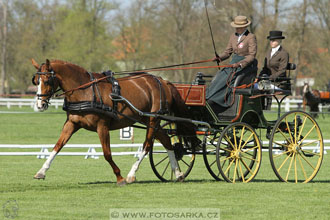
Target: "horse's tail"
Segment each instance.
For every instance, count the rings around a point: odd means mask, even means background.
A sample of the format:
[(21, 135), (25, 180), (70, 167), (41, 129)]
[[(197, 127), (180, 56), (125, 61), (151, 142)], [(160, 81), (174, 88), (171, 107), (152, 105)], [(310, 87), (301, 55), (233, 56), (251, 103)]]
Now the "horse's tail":
[[(172, 83), (169, 83), (170, 91), (171, 89), (172, 99), (171, 112), (175, 114), (173, 115), (177, 117), (187, 118), (191, 119), (192, 116), (190, 111), (178, 91)], [(196, 133), (196, 129), (197, 129), (196, 125), (190, 123), (180, 122), (178, 123), (177, 124), (177, 130), (178, 134), (181, 134), (187, 137), (193, 145), (195, 148), (199, 145), (201, 141), (197, 138)]]

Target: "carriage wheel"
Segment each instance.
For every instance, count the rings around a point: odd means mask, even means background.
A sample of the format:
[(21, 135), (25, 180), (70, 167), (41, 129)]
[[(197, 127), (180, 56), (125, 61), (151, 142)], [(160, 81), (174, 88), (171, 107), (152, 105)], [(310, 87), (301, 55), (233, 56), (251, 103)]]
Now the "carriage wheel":
[(316, 175), (320, 168), (322, 162), (324, 150), (323, 139), (320, 129), (316, 121), (308, 113), (301, 111), (292, 111), (283, 115), (276, 123), (272, 131), (269, 144), (269, 154), (271, 165), (277, 177), (284, 182), (302, 182), (306, 183), (312, 180)]
[(251, 181), (257, 174), (259, 170), (261, 162), (262, 154), (262, 147), (259, 139), (256, 133), (253, 128), (249, 125), (245, 123), (240, 122), (236, 122), (226, 127), (222, 132), (218, 141), (216, 150), (217, 164), (219, 170), (223, 178), (228, 182), (234, 183), (238, 181), (247, 182)]
[[(172, 144), (174, 148), (175, 155), (179, 166), (180, 171), (184, 173), (185, 179), (189, 174), (193, 166), (195, 159), (195, 150), (191, 147), (191, 143), (184, 137), (173, 134), (169, 134)], [(171, 168), (171, 166), (167, 152), (163, 146), (153, 146), (150, 151), (149, 155), (149, 159), (152, 169), (155, 174), (160, 180), (164, 182), (171, 181), (176, 181), (176, 177)], [(170, 131), (172, 130), (174, 131), (176, 127), (174, 123), (166, 122), (161, 127), (166, 130)]]
[(217, 166), (217, 158), (216, 154), (217, 142), (220, 135), (220, 133), (218, 132), (213, 135), (208, 136), (204, 136), (203, 147), (203, 157), (205, 165), (210, 174), (214, 179), (218, 181), (222, 180), (220, 176), (221, 176), (220, 172)]

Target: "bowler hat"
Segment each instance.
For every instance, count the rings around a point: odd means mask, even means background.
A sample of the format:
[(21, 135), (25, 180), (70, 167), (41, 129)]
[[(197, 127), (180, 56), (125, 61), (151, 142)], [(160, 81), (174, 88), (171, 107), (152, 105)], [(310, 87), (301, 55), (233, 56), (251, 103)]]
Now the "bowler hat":
[(282, 36), (282, 31), (278, 31), (274, 30), (275, 31), (270, 31), (269, 34), (269, 36), (267, 36), (267, 39), (271, 40), (276, 39), (285, 39), (285, 36)]
[(248, 20), (246, 16), (237, 16), (235, 17), (233, 22), (231, 22), (231, 26), (237, 28), (246, 27), (251, 24), (251, 21)]

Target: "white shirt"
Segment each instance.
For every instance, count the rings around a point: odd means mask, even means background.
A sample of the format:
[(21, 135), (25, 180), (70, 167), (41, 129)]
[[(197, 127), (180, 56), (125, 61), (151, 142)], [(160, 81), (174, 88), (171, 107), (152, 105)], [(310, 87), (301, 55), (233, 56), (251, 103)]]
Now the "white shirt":
[(279, 50), (280, 46), (281, 45), (276, 46), (278, 47), (272, 48), (271, 54), (270, 58), (271, 57)]
[(247, 29), (246, 28), (244, 32), (243, 30), (243, 33), (239, 35), (238, 36), (238, 42), (239, 42), (241, 38), (245, 33)]

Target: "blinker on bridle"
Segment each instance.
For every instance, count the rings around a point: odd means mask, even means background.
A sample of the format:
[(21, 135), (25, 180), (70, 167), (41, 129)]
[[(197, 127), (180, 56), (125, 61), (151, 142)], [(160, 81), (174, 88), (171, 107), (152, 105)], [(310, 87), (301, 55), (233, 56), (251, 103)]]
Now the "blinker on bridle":
[[(41, 97), (49, 97), (45, 100), (42, 101), (44, 101), (48, 104), (49, 103), (49, 99), (57, 92), (61, 89), (56, 90), (55, 86), (55, 82), (56, 76), (54, 70), (50, 69), (52, 70), (46, 72), (42, 72), (41, 70), (42, 66), (46, 63), (42, 63), (38, 71), (33, 75), (32, 80), (32, 84), (36, 85), (36, 86), (40, 84), (40, 79), (41, 75), (50, 75), (50, 77), (48, 77), (48, 81), (43, 83), (48, 85), (52, 88), (50, 93), (44, 94), (37, 94), (37, 98), (40, 100)], [(37, 84), (35, 81), (36, 76), (38, 77), (37, 80)]]

